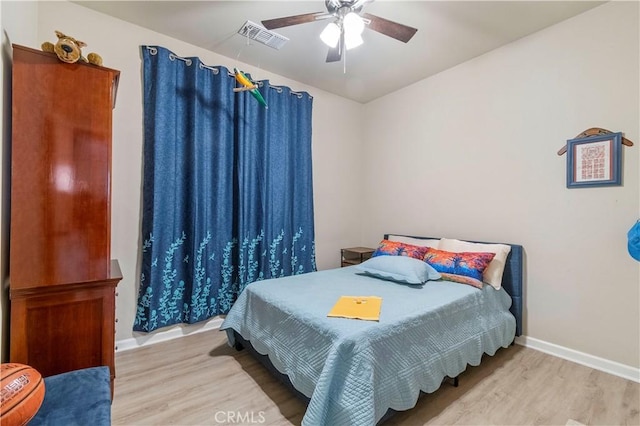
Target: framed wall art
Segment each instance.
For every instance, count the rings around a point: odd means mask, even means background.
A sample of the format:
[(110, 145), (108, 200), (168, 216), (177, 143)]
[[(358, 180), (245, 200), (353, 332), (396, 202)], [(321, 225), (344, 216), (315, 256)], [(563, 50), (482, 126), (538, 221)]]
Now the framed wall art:
[(602, 135), (577, 138), (567, 141), (567, 188), (613, 186), (622, 186), (622, 132)]

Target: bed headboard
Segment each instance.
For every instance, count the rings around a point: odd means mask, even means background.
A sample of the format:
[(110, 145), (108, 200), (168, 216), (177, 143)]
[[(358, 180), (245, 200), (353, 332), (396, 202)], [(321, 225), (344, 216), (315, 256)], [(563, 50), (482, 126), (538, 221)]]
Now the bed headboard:
[[(512, 299), (512, 304), (510, 310), (516, 320), (516, 336), (522, 335), (523, 299), (523, 247), (519, 245), (504, 243), (499, 243), (511, 246), (511, 251), (507, 257), (502, 282), (502, 286)], [(384, 237), (386, 239), (391, 235), (405, 236), (422, 239), (439, 239), (439, 237), (432, 237), (414, 236), (399, 234), (385, 234)], [(490, 242), (466, 240), (472, 242), (495, 244)]]

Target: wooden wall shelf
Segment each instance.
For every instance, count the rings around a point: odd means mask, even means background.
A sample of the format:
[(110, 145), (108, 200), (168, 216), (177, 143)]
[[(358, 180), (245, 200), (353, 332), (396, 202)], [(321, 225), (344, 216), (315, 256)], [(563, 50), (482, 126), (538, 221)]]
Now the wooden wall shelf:
[[(597, 136), (609, 134), (614, 133), (606, 129), (595, 127), (588, 129), (577, 135), (574, 139), (583, 138), (591, 136)], [(622, 144), (631, 147), (635, 144), (628, 139), (622, 136)], [(565, 144), (557, 153), (558, 156), (565, 154), (567, 150), (567, 145)]]

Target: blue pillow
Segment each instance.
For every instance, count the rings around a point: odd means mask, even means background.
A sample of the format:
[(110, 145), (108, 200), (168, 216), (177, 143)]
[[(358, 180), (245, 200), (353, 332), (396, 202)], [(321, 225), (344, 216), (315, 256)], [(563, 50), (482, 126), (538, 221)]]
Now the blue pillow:
[(421, 285), (430, 280), (437, 280), (442, 277), (435, 269), (425, 262), (408, 256), (379, 256), (371, 258), (355, 267), (359, 270), (358, 274), (370, 276), (399, 283), (413, 285)]

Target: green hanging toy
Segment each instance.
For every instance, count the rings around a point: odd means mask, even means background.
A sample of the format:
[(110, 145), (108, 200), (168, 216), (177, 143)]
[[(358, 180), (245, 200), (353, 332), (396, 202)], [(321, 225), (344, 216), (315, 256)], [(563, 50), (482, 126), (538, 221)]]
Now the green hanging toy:
[(246, 77), (246, 75), (236, 68), (234, 68), (235, 78), (244, 87), (237, 88), (233, 88), (234, 92), (249, 91), (254, 98), (262, 105), (268, 110), (268, 107), (266, 102), (263, 97), (259, 91), (257, 86)]

